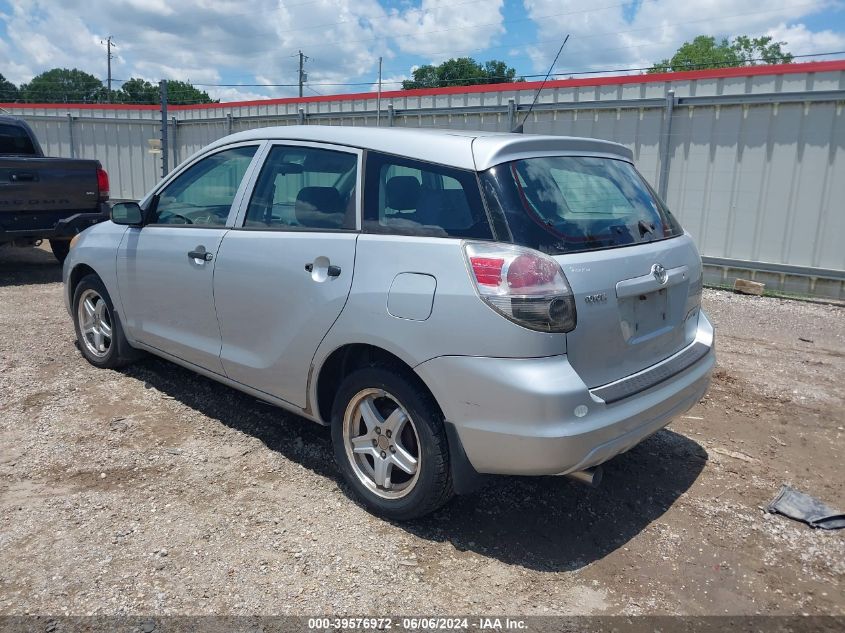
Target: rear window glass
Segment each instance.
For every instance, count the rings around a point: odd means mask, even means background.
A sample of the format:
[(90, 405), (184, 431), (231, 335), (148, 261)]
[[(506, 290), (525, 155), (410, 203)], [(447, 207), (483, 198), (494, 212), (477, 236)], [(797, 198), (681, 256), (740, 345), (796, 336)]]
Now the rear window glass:
[(16, 125), (10, 125), (0, 124), (0, 154), (29, 155), (34, 155), (36, 152), (31, 139), (25, 129)]
[(476, 176), (473, 172), (368, 151), (367, 158), (363, 229), (369, 232), (440, 237), (455, 237), (485, 239), (492, 238), (491, 228), (483, 205)]
[(540, 157), (515, 161), (494, 167), (483, 175), (484, 191), (492, 208), (504, 216), (513, 241), (551, 254), (616, 247), (669, 238), (683, 233), (681, 227), (633, 167), (627, 162), (608, 158), (586, 157)]

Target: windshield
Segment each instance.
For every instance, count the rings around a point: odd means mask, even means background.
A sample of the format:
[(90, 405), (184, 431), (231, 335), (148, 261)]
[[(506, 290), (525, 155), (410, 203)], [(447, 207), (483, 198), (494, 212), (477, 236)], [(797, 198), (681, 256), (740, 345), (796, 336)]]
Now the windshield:
[(664, 239), (683, 234), (680, 226), (631, 164), (621, 160), (595, 157), (539, 157), (515, 161), (493, 167), (482, 176), (483, 187), (492, 212), (502, 214), (513, 242), (551, 254), (616, 247)]

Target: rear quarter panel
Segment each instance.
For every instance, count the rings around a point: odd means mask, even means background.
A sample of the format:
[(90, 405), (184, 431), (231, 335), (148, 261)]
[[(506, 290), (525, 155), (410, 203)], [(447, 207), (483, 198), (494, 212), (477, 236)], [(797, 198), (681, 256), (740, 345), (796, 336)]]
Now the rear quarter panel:
[[(314, 365), (317, 371), (332, 352), (345, 345), (359, 343), (374, 345), (392, 353), (412, 367), (441, 355), (512, 357), (542, 357), (566, 353), (566, 335), (536, 332), (514, 324), (495, 312), (480, 300), (469, 275), (459, 239), (453, 239), (361, 234), (358, 242), (352, 288), (345, 308), (318, 348), (314, 358)], [(396, 305), (427, 305), (427, 297), (389, 297), (394, 281), (406, 272), (432, 276), (435, 281), (431, 310), (410, 311), (409, 318), (391, 315), (388, 304), (396, 314)], [(431, 284), (400, 284), (404, 292), (430, 292)], [(312, 380), (311, 401), (315, 401), (317, 380)]]

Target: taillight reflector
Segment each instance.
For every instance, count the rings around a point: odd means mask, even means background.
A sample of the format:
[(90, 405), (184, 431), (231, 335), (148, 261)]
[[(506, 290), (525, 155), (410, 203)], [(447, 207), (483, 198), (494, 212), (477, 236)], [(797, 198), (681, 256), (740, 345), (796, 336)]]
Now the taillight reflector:
[(99, 197), (102, 200), (107, 200), (110, 195), (110, 184), (107, 172), (101, 168), (97, 168), (97, 182)]
[(504, 259), (499, 258), (477, 257), (471, 257), (470, 259), (473, 271), (478, 284), (493, 286), (499, 286), (501, 279), (501, 273), (504, 263)]

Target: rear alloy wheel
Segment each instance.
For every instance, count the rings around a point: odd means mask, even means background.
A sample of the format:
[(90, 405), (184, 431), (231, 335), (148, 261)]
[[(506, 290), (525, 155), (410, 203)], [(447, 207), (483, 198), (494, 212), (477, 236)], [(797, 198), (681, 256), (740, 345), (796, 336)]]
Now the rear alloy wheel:
[(394, 396), (382, 390), (369, 388), (357, 393), (347, 406), (343, 421), (344, 446), (347, 459), (359, 481), (377, 496), (386, 499), (396, 499), (408, 495), (417, 483), (420, 470), (420, 456), (419, 439), (413, 422), (406, 411)]
[(447, 502), (452, 495), (448, 449), (441, 413), (429, 394), (413, 380), (406, 379), (401, 371), (375, 366), (357, 370), (343, 381), (336, 397), (332, 419), (332, 431), (335, 457), (346, 480), (369, 509), (378, 514), (394, 519), (405, 520), (415, 518), (431, 512)]
[(113, 304), (103, 283), (96, 275), (92, 274), (83, 278), (75, 289), (72, 303), (75, 329), (80, 351), (90, 363), (100, 368), (117, 368), (134, 360), (140, 355), (139, 351), (132, 348), (124, 336), (120, 321), (115, 312)]

